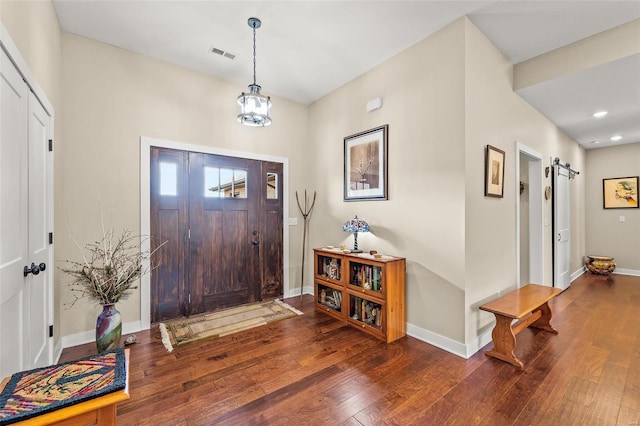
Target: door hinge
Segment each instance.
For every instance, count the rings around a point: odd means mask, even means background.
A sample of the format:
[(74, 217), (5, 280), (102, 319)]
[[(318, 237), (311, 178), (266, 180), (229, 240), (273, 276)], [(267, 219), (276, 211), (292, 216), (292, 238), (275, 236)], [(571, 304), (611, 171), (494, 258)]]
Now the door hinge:
[(54, 333), (54, 330), (53, 325), (50, 325), (49, 328), (49, 337), (53, 337)]
[(188, 230), (188, 239), (192, 238), (191, 237), (191, 233), (189, 228)]
[(49, 245), (53, 244), (53, 232), (50, 232), (48, 235)]
[(48, 144), (48, 148), (51, 153), (53, 150), (53, 140), (51, 139), (49, 139)]
[(188, 294), (188, 304), (191, 304), (191, 294)]

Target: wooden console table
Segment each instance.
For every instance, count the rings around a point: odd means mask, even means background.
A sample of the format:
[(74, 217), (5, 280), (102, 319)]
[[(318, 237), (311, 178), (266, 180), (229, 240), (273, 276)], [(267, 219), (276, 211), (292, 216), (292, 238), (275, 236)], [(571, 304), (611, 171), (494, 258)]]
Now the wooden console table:
[[(528, 327), (538, 328), (554, 334), (559, 334), (550, 324), (552, 314), (547, 302), (561, 293), (562, 289), (533, 284), (528, 284), (499, 298), (480, 306), (480, 309), (493, 313), (496, 319), (496, 324), (492, 332), (492, 338), (494, 345), (493, 349), (486, 352), (487, 356), (493, 357), (523, 368), (524, 364), (515, 356), (514, 351), (516, 343), (516, 336), (519, 332)], [(518, 320), (515, 324), (511, 324), (514, 319)]]
[[(125, 388), (102, 396), (57, 410), (45, 413), (39, 416), (28, 419), (13, 424), (23, 426), (49, 425), (56, 426), (74, 426), (85, 425), (112, 426), (116, 426), (116, 407), (118, 403), (129, 399), (129, 349), (125, 349), (125, 362), (126, 380)], [(7, 377), (0, 384), (0, 393), (4, 389), (11, 377)]]

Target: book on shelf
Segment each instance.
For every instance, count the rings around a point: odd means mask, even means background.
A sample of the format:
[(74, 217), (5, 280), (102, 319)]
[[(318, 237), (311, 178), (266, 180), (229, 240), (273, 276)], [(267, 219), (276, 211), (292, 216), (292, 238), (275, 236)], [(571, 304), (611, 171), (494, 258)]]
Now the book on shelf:
[(367, 287), (372, 290), (380, 292), (382, 291), (381, 267), (376, 266), (353, 263), (351, 267), (350, 280), (350, 284), (360, 287)]

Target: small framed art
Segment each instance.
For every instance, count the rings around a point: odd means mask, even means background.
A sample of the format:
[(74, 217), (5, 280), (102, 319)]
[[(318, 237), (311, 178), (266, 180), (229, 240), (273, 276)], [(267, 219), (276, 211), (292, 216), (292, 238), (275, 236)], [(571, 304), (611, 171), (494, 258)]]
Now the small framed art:
[(639, 176), (634, 176), (632, 177), (610, 178), (603, 179), (603, 209), (609, 209), (638, 208), (638, 186)]
[(503, 198), (504, 190), (504, 176), (505, 156), (505, 152), (497, 148), (487, 144), (485, 155), (485, 196)]
[(384, 200), (388, 199), (387, 188), (387, 180), (388, 124), (349, 136), (344, 138), (344, 201), (372, 200)]

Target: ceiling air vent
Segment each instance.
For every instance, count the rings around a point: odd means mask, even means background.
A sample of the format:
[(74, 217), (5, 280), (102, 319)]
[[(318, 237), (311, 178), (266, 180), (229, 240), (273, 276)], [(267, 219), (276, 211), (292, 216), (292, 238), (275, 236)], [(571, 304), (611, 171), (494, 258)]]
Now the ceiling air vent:
[(212, 46), (212, 47), (209, 48), (209, 51), (216, 54), (233, 60), (235, 57), (235, 55), (231, 53), (217, 48)]

